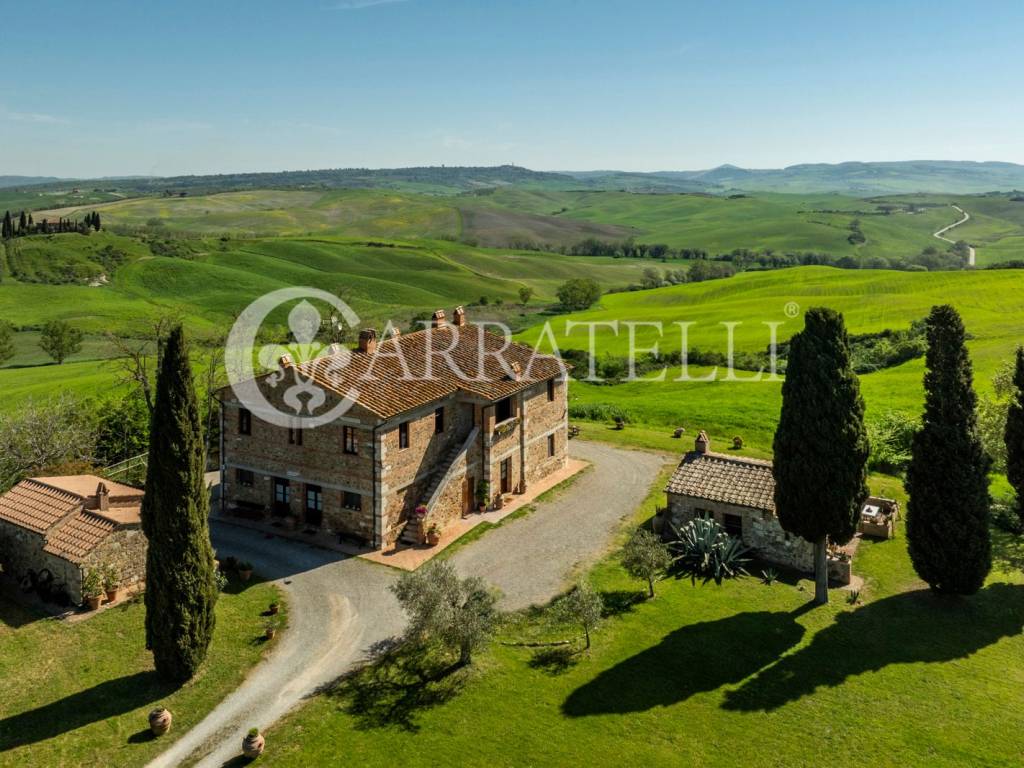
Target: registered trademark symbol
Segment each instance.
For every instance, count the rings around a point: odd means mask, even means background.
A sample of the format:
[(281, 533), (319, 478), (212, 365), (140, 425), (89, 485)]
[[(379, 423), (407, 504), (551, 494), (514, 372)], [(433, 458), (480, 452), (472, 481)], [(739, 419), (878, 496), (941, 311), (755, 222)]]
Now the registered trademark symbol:
[(790, 301), (785, 304), (784, 308), (784, 312), (786, 316), (790, 318), (794, 318), (798, 316), (800, 312), (800, 305), (794, 301)]

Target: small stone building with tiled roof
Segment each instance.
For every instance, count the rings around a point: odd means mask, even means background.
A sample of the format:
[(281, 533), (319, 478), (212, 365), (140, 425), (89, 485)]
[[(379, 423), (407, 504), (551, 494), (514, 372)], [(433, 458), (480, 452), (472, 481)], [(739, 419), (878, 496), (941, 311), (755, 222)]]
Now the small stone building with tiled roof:
[[(813, 544), (784, 531), (775, 515), (774, 491), (775, 487), (772, 462), (735, 455), (711, 452), (709, 436), (702, 430), (695, 440), (694, 450), (685, 454), (666, 486), (669, 521), (676, 528), (694, 518), (704, 516), (713, 517), (732, 536), (740, 538), (760, 559), (805, 572), (813, 572)], [(830, 578), (842, 584), (850, 581), (849, 563), (838, 559), (829, 559)]]
[(0, 565), (8, 576), (21, 580), (31, 573), (39, 574), (49, 570), (55, 587), (63, 586), (72, 602), (80, 603), (82, 579), (87, 570), (109, 564), (118, 570), (122, 587), (133, 588), (145, 581), (146, 539), (142, 533), (139, 513), (143, 494), (141, 490), (92, 475), (40, 477), (23, 480), (0, 497)]
[[(222, 446), (221, 511), (353, 540), (375, 548), (390, 549), (401, 538), (414, 543), (433, 525), (442, 530), (454, 519), (476, 507), (483, 488), (488, 488), (488, 506), (499, 496), (525, 491), (530, 484), (567, 466), (567, 389), (562, 361), (468, 323), (464, 309), (457, 307), (449, 323), (443, 310), (436, 311), (428, 328), (379, 340), (374, 329), (361, 331), (357, 350), (334, 348), (327, 354), (297, 365), (282, 357), (279, 371), (221, 390)], [(315, 385), (323, 413), (347, 399), (351, 405), (332, 422), (310, 428), (279, 426), (253, 406), (253, 398), (278, 414), (295, 412), (282, 381)], [(424, 518), (413, 514), (421, 506), (427, 508)]]

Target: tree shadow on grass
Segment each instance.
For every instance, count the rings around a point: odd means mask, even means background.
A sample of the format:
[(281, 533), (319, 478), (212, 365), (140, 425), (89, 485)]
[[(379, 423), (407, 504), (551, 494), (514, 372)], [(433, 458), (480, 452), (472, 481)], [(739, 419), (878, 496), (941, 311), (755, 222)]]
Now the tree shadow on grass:
[(795, 620), (807, 607), (791, 612), (751, 612), (685, 626), (665, 636), (661, 642), (621, 662), (571, 693), (562, 706), (563, 712), (570, 717), (643, 711), (659, 706), (668, 706), (681, 702), (698, 693), (714, 690), (728, 683), (737, 683), (773, 661), (801, 640), (805, 629)]
[(1024, 534), (1017, 534), (1002, 530), (994, 529), (992, 533), (992, 556), (994, 568), (1006, 572), (1016, 572), (1024, 570)]
[(326, 695), (342, 699), (342, 708), (355, 719), (357, 728), (363, 729), (395, 727), (410, 732), (418, 731), (417, 716), (420, 711), (446, 703), (461, 691), (465, 681), (465, 671), (437, 650), (427, 646), (401, 643), (377, 648), (374, 662), (342, 678), (325, 691)]
[(771, 711), (811, 694), (820, 687), (834, 687), (843, 684), (848, 678), (895, 664), (940, 663), (964, 658), (1006, 637), (1020, 634), (1024, 623), (1024, 585), (992, 584), (970, 598), (941, 597), (926, 590), (904, 593), (874, 602), (856, 610), (838, 614), (834, 623), (817, 633), (808, 645), (765, 669), (738, 689), (727, 693), (722, 708), (743, 711)]
[(145, 671), (107, 681), (31, 710), (7, 717), (0, 721), (0, 752), (46, 740), (108, 718), (115, 717), (161, 699), (176, 690), (176, 686), (162, 681), (154, 671)]
[(579, 652), (574, 647), (567, 645), (542, 648), (535, 651), (527, 664), (533, 669), (543, 671), (551, 675), (561, 675), (577, 664), (579, 659)]
[(602, 591), (600, 595), (602, 599), (602, 617), (606, 618), (632, 612), (637, 605), (647, 600), (647, 592), (639, 590), (616, 590), (614, 591)]

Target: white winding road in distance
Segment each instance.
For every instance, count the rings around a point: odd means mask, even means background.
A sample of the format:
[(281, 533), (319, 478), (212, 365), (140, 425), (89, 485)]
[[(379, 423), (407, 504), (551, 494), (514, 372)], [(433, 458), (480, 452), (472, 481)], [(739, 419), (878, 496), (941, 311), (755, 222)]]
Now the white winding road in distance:
[[(945, 237), (945, 233), (967, 222), (972, 217), (963, 209), (957, 205), (952, 205), (953, 208), (961, 213), (963, 217), (959, 220), (936, 231), (933, 236), (950, 244), (957, 242), (952, 239)], [(975, 248), (969, 246), (969, 255), (968, 262), (969, 266), (975, 266), (976, 260)]]

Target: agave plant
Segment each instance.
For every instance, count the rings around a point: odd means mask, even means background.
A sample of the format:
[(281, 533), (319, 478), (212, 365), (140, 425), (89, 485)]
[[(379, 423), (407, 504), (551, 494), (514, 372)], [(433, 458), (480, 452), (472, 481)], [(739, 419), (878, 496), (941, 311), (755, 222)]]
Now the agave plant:
[(701, 516), (686, 523), (680, 528), (674, 528), (678, 540), (673, 543), (673, 549), (677, 553), (673, 560), (676, 566), (696, 580), (699, 576), (706, 581), (712, 580), (720, 584), (723, 579), (747, 574), (744, 566), (751, 559), (746, 556), (749, 550), (740, 539), (731, 537), (717, 521), (706, 516)]

